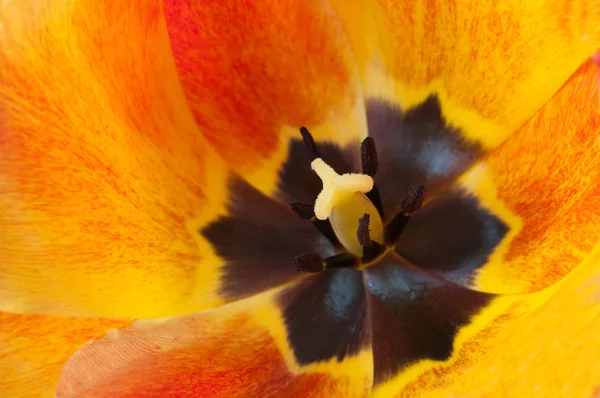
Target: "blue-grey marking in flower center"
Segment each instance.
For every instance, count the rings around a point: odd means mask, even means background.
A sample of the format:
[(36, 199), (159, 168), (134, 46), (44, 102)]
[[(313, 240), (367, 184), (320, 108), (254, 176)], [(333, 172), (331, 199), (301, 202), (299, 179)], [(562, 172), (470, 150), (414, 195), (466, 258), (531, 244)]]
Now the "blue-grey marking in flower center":
[[(375, 177), (387, 223), (399, 211), (403, 199), (416, 185), (425, 185), (431, 200), (413, 216), (395, 245), (395, 249), (362, 271), (354, 268), (328, 269), (311, 276), (294, 270), (294, 257), (311, 252), (325, 257), (341, 249), (328, 246), (309, 220), (297, 220), (285, 204), (294, 201), (313, 203), (321, 188), (321, 181), (310, 169), (311, 159), (300, 139), (290, 142), (287, 160), (281, 168), (277, 200), (266, 197), (240, 179), (231, 180), (229, 215), (221, 218), (201, 231), (224, 260), (221, 294), (227, 300), (239, 299), (296, 280), (282, 290), (278, 298), (290, 345), (299, 364), (305, 365), (334, 358), (339, 360), (369, 348), (374, 351), (375, 383), (381, 383), (411, 363), (424, 358), (443, 360), (451, 356), (455, 334), (494, 296), (470, 290), (472, 279), (508, 230), (500, 220), (479, 205), (478, 201), (461, 190), (445, 188), (482, 155), (481, 147), (465, 139), (457, 129), (446, 126), (437, 97), (430, 97), (422, 104), (405, 112), (382, 100), (368, 100), (366, 104), (369, 133), (378, 149), (379, 169)], [(329, 143), (317, 142), (321, 157), (339, 173), (361, 172), (358, 142), (345, 148)]]

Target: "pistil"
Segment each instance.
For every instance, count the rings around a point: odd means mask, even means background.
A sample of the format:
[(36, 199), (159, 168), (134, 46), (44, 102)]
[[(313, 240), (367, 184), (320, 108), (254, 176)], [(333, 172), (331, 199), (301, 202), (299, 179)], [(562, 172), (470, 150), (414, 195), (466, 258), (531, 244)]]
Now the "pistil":
[(359, 227), (359, 221), (365, 214), (369, 214), (370, 239), (382, 242), (384, 234), (383, 222), (377, 209), (365, 194), (373, 188), (373, 178), (364, 174), (354, 174), (350, 173), (341, 175), (336, 172), (319, 157), (312, 161), (311, 166), (323, 182), (323, 188), (316, 200), (314, 210), (316, 217), (322, 220), (329, 219), (333, 229), (340, 243), (351, 253), (359, 257), (363, 256), (363, 248), (357, 236), (357, 231)]
[(411, 191), (403, 200), (401, 206), (401, 211), (386, 225), (385, 236), (385, 243), (389, 245), (393, 245), (401, 234), (410, 219), (421, 207), (424, 201), (426, 195), (426, 191), (425, 187), (421, 185), (414, 188)]

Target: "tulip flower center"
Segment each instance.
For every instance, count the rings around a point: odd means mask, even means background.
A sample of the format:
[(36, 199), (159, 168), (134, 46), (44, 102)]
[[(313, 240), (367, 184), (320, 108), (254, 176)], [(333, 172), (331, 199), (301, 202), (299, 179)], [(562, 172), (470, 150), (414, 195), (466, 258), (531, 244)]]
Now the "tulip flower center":
[(402, 203), (402, 211), (385, 226), (383, 220), (383, 211), (377, 188), (373, 179), (378, 167), (376, 150), (374, 142), (370, 137), (366, 138), (361, 145), (361, 156), (363, 173), (348, 173), (340, 175), (320, 157), (315, 141), (309, 131), (304, 127), (300, 130), (311, 158), (311, 167), (320, 178), (323, 184), (323, 188), (313, 205), (294, 202), (291, 205), (292, 210), (303, 219), (311, 219), (317, 228), (332, 240), (339, 241), (344, 250), (336, 255), (323, 259), (315, 253), (307, 253), (295, 258), (295, 265), (298, 270), (308, 272), (317, 272), (327, 268), (354, 266), (365, 267), (375, 262), (389, 250), (393, 250), (397, 239), (410, 218), (422, 205), (426, 192), (424, 186), (418, 186), (412, 190)]

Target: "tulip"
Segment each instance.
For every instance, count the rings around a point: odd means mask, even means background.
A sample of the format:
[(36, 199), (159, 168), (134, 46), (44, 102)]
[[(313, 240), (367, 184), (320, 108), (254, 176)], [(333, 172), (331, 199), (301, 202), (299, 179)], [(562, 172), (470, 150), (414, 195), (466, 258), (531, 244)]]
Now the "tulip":
[(0, 7), (0, 394), (7, 397), (389, 397), (596, 396), (599, 391), (600, 269), (600, 123), (596, 51), (600, 46), (600, 3), (596, 0), (491, 1), (333, 0), (279, 1), (139, 0), (7, 0)]

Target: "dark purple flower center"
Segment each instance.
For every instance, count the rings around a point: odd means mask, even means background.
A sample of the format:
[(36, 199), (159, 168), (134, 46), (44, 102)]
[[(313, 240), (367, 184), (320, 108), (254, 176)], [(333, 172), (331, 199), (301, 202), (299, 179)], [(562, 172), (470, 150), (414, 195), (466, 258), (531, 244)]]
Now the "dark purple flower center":
[[(477, 291), (477, 273), (507, 232), (507, 227), (455, 181), (484, 154), (479, 144), (470, 141), (444, 120), (438, 99), (434, 96), (406, 112), (391, 104), (374, 99), (366, 102), (369, 137), (360, 147), (358, 142), (343, 148), (333, 143), (315, 142), (307, 135), (290, 143), (287, 159), (280, 170), (278, 190), (273, 198), (264, 195), (236, 175), (230, 179), (228, 213), (200, 231), (223, 260), (220, 293), (225, 300), (236, 300), (271, 289), (278, 289), (276, 299), (296, 361), (301, 365), (353, 356), (363, 350), (373, 350), (375, 384), (383, 382), (412, 364), (426, 359), (444, 361), (452, 355), (456, 333), (470, 324), (472, 318), (493, 299), (494, 295)], [(313, 219), (312, 206), (322, 187), (321, 179), (308, 166), (315, 157), (321, 158), (340, 174), (360, 171), (373, 177), (376, 187), (367, 194), (385, 223), (383, 243), (373, 240), (369, 228), (373, 214), (357, 223), (356, 236), (364, 249), (362, 258), (349, 254), (340, 244), (328, 221)], [(423, 203), (424, 190), (427, 186), (427, 202)]]
[[(370, 232), (370, 213), (364, 213), (359, 219), (356, 233), (359, 244), (363, 247), (362, 256), (358, 256), (344, 249), (340, 242), (335, 235), (329, 220), (319, 220), (314, 213), (314, 203), (307, 204), (295, 201), (290, 204), (290, 208), (300, 219), (312, 221), (313, 225), (337, 248), (339, 252), (324, 259), (317, 253), (308, 253), (300, 255), (293, 259), (297, 270), (312, 273), (319, 272), (326, 268), (335, 268), (369, 266), (384, 256), (388, 250), (393, 252), (396, 242), (410, 219), (421, 207), (425, 199), (426, 191), (424, 186), (420, 185), (413, 188), (401, 202), (401, 210), (385, 225), (382, 241), (372, 240)], [(378, 168), (378, 157), (375, 143), (372, 137), (366, 137), (361, 144), (361, 164), (363, 174), (375, 178)], [(309, 156), (312, 161), (320, 158), (317, 144), (307, 128), (301, 127), (300, 131)], [(372, 189), (365, 194), (381, 218), (385, 219), (382, 204), (377, 186), (375, 183)]]

